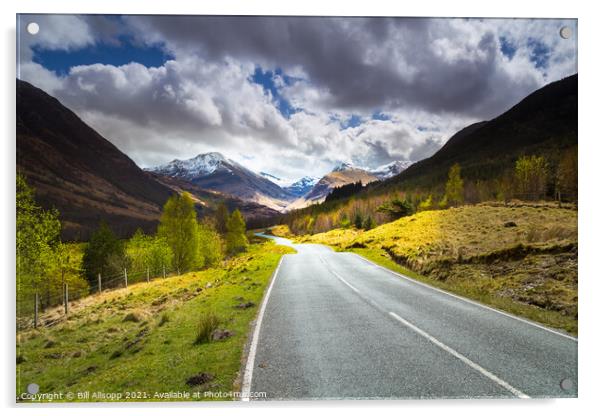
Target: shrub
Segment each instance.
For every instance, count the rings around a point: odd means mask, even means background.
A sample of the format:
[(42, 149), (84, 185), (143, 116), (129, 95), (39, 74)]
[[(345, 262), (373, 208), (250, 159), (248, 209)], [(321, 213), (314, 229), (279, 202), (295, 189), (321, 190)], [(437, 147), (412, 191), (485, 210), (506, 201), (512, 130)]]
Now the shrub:
[(429, 195), (428, 198), (423, 201), (419, 203), (417, 211), (418, 209), (419, 213), (421, 211), (433, 210), (433, 200), (432, 195)]
[(167, 313), (163, 313), (161, 316), (160, 321), (158, 325), (158, 326), (162, 326), (168, 322), (169, 322), (170, 319), (168, 314)]
[(139, 315), (135, 313), (131, 312), (132, 313), (129, 313), (124, 317), (123, 322), (140, 322), (141, 319)]
[(218, 316), (211, 312), (201, 316), (201, 317), (197, 326), (197, 331), (195, 340), (194, 344), (200, 344), (212, 341), (211, 340), (211, 335), (215, 329), (217, 329), (220, 323), (220, 320)]

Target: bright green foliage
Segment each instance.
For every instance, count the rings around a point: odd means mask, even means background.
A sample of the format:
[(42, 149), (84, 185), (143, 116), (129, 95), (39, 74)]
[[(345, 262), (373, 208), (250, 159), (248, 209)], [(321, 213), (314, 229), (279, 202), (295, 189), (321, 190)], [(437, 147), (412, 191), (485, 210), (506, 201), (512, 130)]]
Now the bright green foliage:
[(173, 267), (180, 272), (183, 272), (198, 267), (199, 238), (196, 214), (193, 201), (188, 192), (181, 195), (174, 195), (168, 199), (163, 209), (158, 230), (158, 236), (164, 239), (172, 250), (173, 256)]
[(340, 219), (340, 224), (339, 222), (340, 227), (345, 229), (350, 227), (351, 226), (351, 222), (346, 213), (343, 213), (343, 214)]
[(227, 250), (229, 254), (240, 252), (245, 250), (248, 244), (248, 241), (245, 234), (246, 232), (246, 224), (242, 215), (237, 208), (230, 216), (225, 227), (227, 228), (226, 241)]
[(460, 165), (456, 163), (450, 169), (448, 175), (448, 180), (446, 184), (445, 191), (445, 199), (448, 205), (454, 206), (462, 204), (464, 200), (464, 185), (463, 180), (461, 177), (461, 169)]
[(419, 212), (423, 211), (427, 211), (433, 209), (433, 200), (432, 195), (429, 195), (427, 198), (419, 203), (417, 211)]
[(444, 195), (442, 199), (439, 201), (438, 206), (440, 209), (444, 209), (448, 208), (449, 204), (446, 195)]
[(225, 203), (220, 203), (217, 208), (215, 215), (215, 227), (218, 233), (225, 235), (227, 231), (226, 227), (228, 219), (230, 215), (227, 207)]
[(83, 278), (82, 261), (83, 252), (82, 249), (82, 244), (72, 244), (58, 243), (54, 250), (53, 257), (47, 276), (48, 277), (45, 283), (46, 289), (45, 294), (54, 298), (55, 302), (46, 302), (48, 305), (56, 303), (57, 298), (62, 296), (63, 284), (68, 284), (70, 296), (70, 298), (80, 297), (89, 293), (89, 283)]
[(44, 210), (35, 203), (34, 196), (34, 191), (26, 182), (25, 178), (21, 175), (17, 175), (16, 182), (16, 263), (17, 293), (18, 297), (27, 300), (35, 293), (47, 288), (49, 275), (54, 267), (54, 253), (60, 241), (60, 223), (58, 219), (58, 212), (54, 210), (48, 211)]
[(124, 245), (117, 237), (106, 223), (103, 221), (98, 228), (92, 235), (88, 244), (85, 249), (83, 259), (83, 268), (86, 277), (91, 284), (96, 284), (99, 272), (103, 278), (115, 276), (123, 272), (123, 268), (127, 266)]
[(523, 156), (517, 160), (515, 167), (515, 176), (518, 196), (522, 199), (529, 199), (536, 200), (541, 198), (545, 195), (547, 179), (547, 163), (544, 157), (532, 155), (533, 156)]
[(132, 238), (126, 243), (126, 252), (132, 272), (145, 272), (148, 270), (149, 274), (153, 276), (160, 275), (164, 266), (166, 270), (171, 269), (173, 254), (170, 247), (165, 239), (160, 237), (155, 236), (145, 235), (142, 230), (138, 229)]
[(198, 224), (199, 242), (199, 256), (202, 260), (204, 267), (210, 267), (218, 265), (223, 258), (223, 241), (212, 222), (208, 221), (203, 221)]

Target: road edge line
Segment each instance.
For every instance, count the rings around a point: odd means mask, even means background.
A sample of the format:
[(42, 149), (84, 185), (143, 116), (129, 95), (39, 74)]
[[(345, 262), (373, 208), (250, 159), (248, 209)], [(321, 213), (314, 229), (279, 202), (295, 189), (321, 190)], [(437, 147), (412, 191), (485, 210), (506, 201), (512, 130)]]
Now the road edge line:
[(568, 335), (535, 322), (529, 320), (495, 308), (476, 301), (430, 285), (399, 273), (373, 262), (358, 254), (353, 252), (348, 252), (358, 257), (362, 260), (372, 265), (411, 282), (447, 295), (463, 301), (500, 314), (549, 332), (566, 338), (578, 343), (578, 338)]
[(245, 367), (244, 372), (241, 390), (241, 401), (250, 401), (250, 392), (253, 374), (254, 363), (261, 326), (267, 303), (271, 293), (272, 288), (277, 277), (284, 258), (286, 255), (285, 253), (280, 259), (272, 277), (270, 284), (263, 298), (255, 324)]
[(389, 312), (389, 315), (419, 335), (425, 338), (430, 342), (461, 361), (481, 374), (505, 389), (517, 397), (523, 399), (529, 399), (529, 396), (492, 373), (473, 361), (437, 339), (423, 330), (402, 318), (394, 312)]

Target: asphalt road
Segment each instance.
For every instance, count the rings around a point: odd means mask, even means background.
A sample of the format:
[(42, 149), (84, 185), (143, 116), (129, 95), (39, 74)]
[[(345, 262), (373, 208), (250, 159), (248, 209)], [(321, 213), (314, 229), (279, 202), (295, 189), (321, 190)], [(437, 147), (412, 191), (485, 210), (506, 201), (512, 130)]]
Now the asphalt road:
[(336, 253), (326, 246), (292, 243), (286, 239), (271, 237), (281, 244), (293, 246), (298, 253), (284, 256), (260, 309), (243, 380), (243, 392), (265, 392), (268, 400), (383, 398), (516, 398), (577, 397), (577, 340), (563, 333), (551, 330), (438, 290), (391, 272), (352, 253)]

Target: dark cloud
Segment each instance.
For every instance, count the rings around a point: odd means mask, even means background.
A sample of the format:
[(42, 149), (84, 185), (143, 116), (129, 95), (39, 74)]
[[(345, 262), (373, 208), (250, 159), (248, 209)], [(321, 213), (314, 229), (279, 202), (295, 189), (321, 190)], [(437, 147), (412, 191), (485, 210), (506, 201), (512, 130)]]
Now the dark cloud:
[[(302, 68), (313, 83), (328, 90), (330, 95), (324, 106), (353, 110), (360, 109), (368, 110), (378, 106), (384, 109), (420, 108), (426, 111), (459, 113), (482, 118), (488, 118), (500, 112), (541, 85), (543, 81), (536, 73), (513, 77), (511, 73), (496, 70), (500, 63), (500, 43), (492, 28), (475, 21), (474, 26), (480, 25), (475, 32), (458, 29), (456, 23), (465, 21), (450, 19), (400, 18), (263, 17), (222, 16), (146, 16), (129, 18), (125, 20), (139, 36), (149, 42), (163, 42), (175, 55), (199, 54), (210, 59), (220, 59), (227, 56), (250, 60), (268, 67)], [(462, 48), (455, 56), (451, 56), (445, 49)]]

